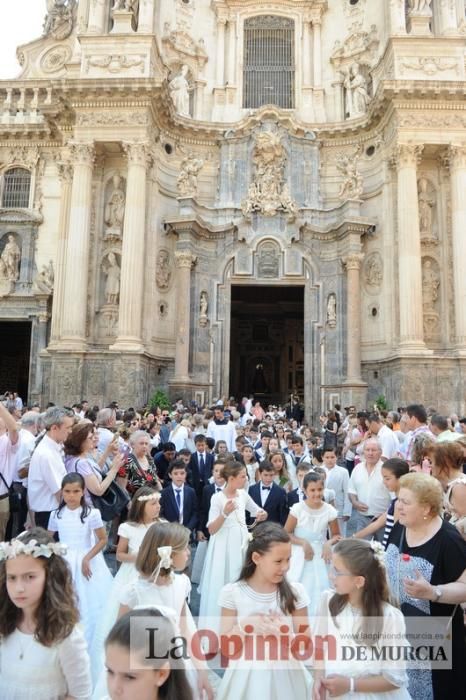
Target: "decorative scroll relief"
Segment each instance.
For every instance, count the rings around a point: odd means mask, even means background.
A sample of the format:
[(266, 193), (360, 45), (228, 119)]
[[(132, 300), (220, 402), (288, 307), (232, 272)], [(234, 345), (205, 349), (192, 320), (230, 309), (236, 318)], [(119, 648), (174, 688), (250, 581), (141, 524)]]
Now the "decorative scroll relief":
[(52, 73), (60, 71), (70, 59), (72, 55), (72, 50), (70, 46), (57, 45), (52, 47), (44, 53), (40, 61), (40, 68), (45, 73)]
[(78, 126), (134, 126), (132, 125), (142, 126), (148, 124), (148, 115), (144, 112), (98, 112), (90, 111), (92, 112), (81, 113), (77, 115), (76, 122)]
[(102, 68), (113, 74), (118, 73), (133, 68), (138, 67), (140, 73), (144, 73), (145, 67), (146, 57), (142, 55), (112, 54), (105, 54), (107, 55), (90, 56), (86, 58), (85, 68), (85, 72), (89, 73), (91, 67)]
[(265, 241), (259, 246), (256, 254), (257, 266), (257, 273), (259, 278), (270, 278), (275, 279), (279, 277), (280, 259), (280, 249), (278, 245), (271, 241)]
[(360, 23), (354, 23), (350, 28), (350, 33), (342, 44), (338, 39), (334, 45), (331, 56), (331, 61), (337, 69), (346, 64), (357, 62), (367, 65), (373, 65), (376, 58), (380, 42), (379, 39), (376, 25), (372, 25), (369, 32), (362, 30)]
[(376, 293), (378, 292), (383, 281), (383, 262), (380, 253), (376, 251), (368, 256), (364, 264), (363, 279), (366, 287), (369, 293)]
[(242, 202), (242, 210), (245, 217), (249, 218), (251, 214), (256, 212), (268, 216), (274, 216), (280, 212), (288, 213), (291, 218), (295, 218), (297, 211), (297, 206), (290, 194), (284, 177), (287, 155), (279, 133), (272, 131), (264, 131), (255, 134), (255, 145), (253, 151), (254, 178), (249, 187), (247, 198)]
[(169, 64), (178, 61), (187, 62), (191, 66), (196, 66), (198, 73), (202, 70), (208, 59), (204, 44), (204, 40), (202, 39), (195, 41), (185, 29), (176, 28), (174, 31), (171, 27), (169, 21), (164, 24), (164, 32), (162, 38), (163, 51)]
[(452, 70), (458, 75), (460, 71), (460, 67), (457, 61), (447, 57), (401, 57), (397, 59), (398, 72), (402, 75), (409, 71), (420, 72), (429, 77), (434, 75), (437, 73)]
[(422, 284), (423, 306), (423, 319), (424, 335), (426, 340), (435, 340), (439, 338), (440, 324), (440, 318), (438, 310), (439, 304), (440, 278), (439, 270), (437, 262), (432, 258), (423, 258), (422, 265)]

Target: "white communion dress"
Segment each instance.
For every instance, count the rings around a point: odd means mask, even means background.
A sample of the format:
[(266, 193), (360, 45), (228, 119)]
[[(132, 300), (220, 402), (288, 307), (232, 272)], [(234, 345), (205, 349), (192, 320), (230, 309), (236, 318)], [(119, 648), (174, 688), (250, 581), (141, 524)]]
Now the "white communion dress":
[(33, 635), (25, 634), (17, 629), (10, 635), (0, 641), (0, 699), (5, 700), (63, 700), (67, 695), (80, 700), (88, 700), (91, 695), (91, 681), (86, 641), (78, 625), (66, 639), (50, 647), (46, 647), (35, 640)]
[(83, 558), (92, 549), (96, 541), (94, 530), (104, 527), (100, 512), (96, 509), (92, 509), (82, 522), (81, 517), (82, 507), (72, 510), (65, 506), (58, 515), (56, 510), (50, 516), (48, 529), (54, 532), (58, 532), (60, 542), (65, 543), (68, 548), (65, 557), (69, 565), (77, 595), (82, 627), (90, 650), (97, 621), (108, 598), (109, 591), (113, 583), (113, 579), (101, 551), (89, 561), (92, 574), (89, 580), (84, 577), (81, 568)]
[[(289, 658), (282, 659), (281, 645), (279, 645), (280, 653), (276, 656), (270, 655), (262, 660), (255, 658), (239, 658), (231, 661), (221, 682), (216, 700), (229, 700), (234, 697), (243, 700), (284, 700), (289, 697), (298, 700), (310, 700), (311, 676), (302, 663), (289, 654)], [(240, 625), (244, 619), (257, 614), (280, 616), (280, 622), (277, 627), (286, 625), (290, 632), (291, 638), (293, 629), (292, 616), (283, 613), (277, 592), (269, 593), (257, 593), (244, 580), (224, 586), (219, 601), (221, 607), (237, 611), (237, 618)], [(308, 607), (309, 599), (302, 585), (296, 583), (291, 585), (297, 597), (296, 608), (300, 609)]]

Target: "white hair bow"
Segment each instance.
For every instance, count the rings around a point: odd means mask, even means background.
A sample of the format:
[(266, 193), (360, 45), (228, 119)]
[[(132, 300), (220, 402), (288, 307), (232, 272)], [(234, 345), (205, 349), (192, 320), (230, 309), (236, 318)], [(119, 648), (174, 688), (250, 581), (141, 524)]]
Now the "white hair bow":
[(159, 557), (159, 562), (157, 566), (152, 575), (153, 580), (156, 581), (159, 575), (162, 568), (167, 569), (172, 569), (172, 551), (173, 551), (171, 546), (163, 546), (157, 548), (157, 553)]

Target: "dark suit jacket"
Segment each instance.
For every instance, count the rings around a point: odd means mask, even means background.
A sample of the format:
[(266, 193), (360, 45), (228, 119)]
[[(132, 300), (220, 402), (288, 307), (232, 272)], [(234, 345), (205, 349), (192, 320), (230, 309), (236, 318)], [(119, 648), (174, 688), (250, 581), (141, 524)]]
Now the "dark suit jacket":
[(189, 483), (195, 490), (198, 500), (199, 506), (201, 503), (203, 489), (208, 483), (208, 481), (212, 473), (214, 461), (214, 455), (210, 453), (204, 453), (204, 474), (202, 474), (200, 468), (198, 460), (198, 453), (196, 452), (192, 454), (188, 467), (188, 479)]
[(299, 502), (299, 488), (293, 490), (287, 494), (287, 500), (289, 510), (294, 504), (295, 504)]
[[(198, 507), (196, 495), (194, 489), (185, 484), (183, 495), (183, 520), (182, 524), (192, 532), (197, 529), (198, 523)], [(162, 489), (160, 501), (161, 505), (160, 517), (164, 518), (170, 522), (179, 522), (179, 512), (172, 484)]]
[[(287, 496), (285, 490), (276, 484), (272, 483), (270, 492), (263, 508), (268, 514), (267, 520), (270, 522), (275, 522), (284, 525), (286, 521), (288, 513)], [(249, 494), (254, 502), (260, 507), (262, 508), (261, 494), (261, 483), (260, 481), (250, 487)]]
[(207, 538), (209, 538), (210, 534), (207, 527), (208, 517), (209, 517), (210, 505), (212, 497), (216, 491), (216, 484), (208, 484), (203, 488), (202, 495), (199, 516), (199, 520), (198, 531), (202, 531)]
[(163, 452), (155, 452), (159, 448), (155, 448), (150, 452), (154, 460), (159, 478), (165, 486), (172, 483), (168, 475), (169, 462), (165, 458)]

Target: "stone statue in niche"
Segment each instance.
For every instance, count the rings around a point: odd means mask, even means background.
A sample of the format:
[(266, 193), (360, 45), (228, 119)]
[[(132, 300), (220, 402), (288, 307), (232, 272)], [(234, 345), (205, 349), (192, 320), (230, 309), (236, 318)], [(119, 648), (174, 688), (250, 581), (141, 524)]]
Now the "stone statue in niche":
[(363, 180), (362, 176), (358, 170), (358, 163), (359, 153), (358, 151), (352, 156), (343, 155), (337, 160), (336, 165), (344, 177), (338, 196), (340, 199), (347, 200), (356, 200), (360, 199), (363, 193)]
[(161, 249), (158, 254), (156, 265), (156, 283), (159, 290), (164, 291), (168, 289), (170, 282), (172, 274), (170, 263), (170, 256), (168, 251)]
[(44, 294), (49, 294), (53, 291), (54, 285), (54, 273), (53, 262), (50, 260), (48, 265), (43, 265), (41, 272), (37, 275), (34, 281), (34, 285), (38, 292)]
[(200, 295), (200, 315), (199, 322), (202, 327), (206, 326), (208, 322), (208, 315), (207, 317), (208, 309), (208, 295), (206, 291), (202, 291)]
[(410, 16), (417, 15), (432, 17), (431, 0), (408, 0), (409, 14)]
[(181, 116), (190, 117), (190, 105), (189, 94), (191, 90), (187, 77), (189, 70), (188, 65), (182, 65), (180, 71), (169, 83), (169, 90), (176, 112)]
[(44, 24), (43, 33), (44, 37), (50, 35), (53, 39), (60, 40), (66, 39), (70, 35), (73, 28), (74, 18), (74, 11), (76, 4), (76, 0), (47, 0), (47, 13)]
[(274, 216), (280, 211), (289, 213), (293, 218), (296, 214), (297, 207), (289, 192), (285, 179), (285, 170), (287, 155), (279, 133), (272, 131), (264, 131), (256, 134), (253, 153), (254, 179), (249, 188), (247, 197), (242, 204), (242, 210), (245, 217), (256, 211), (266, 216)]
[(257, 265), (257, 272), (259, 277), (264, 278), (279, 278), (279, 251), (276, 246), (271, 242), (261, 245), (257, 255), (258, 264)]
[(335, 329), (337, 320), (336, 303), (336, 295), (333, 293), (331, 293), (328, 298), (327, 307), (327, 317), (326, 321), (328, 326)]
[(429, 186), (429, 181), (425, 178), (420, 178), (418, 185), (418, 195), (419, 217), (420, 230), (421, 238), (430, 240), (436, 237), (433, 231), (434, 209), (436, 201), (431, 192)]
[(439, 275), (432, 265), (432, 261), (428, 259), (424, 261), (422, 279), (423, 305), (424, 311), (427, 312), (435, 310), (435, 306), (438, 299), (438, 294), (440, 283), (440, 279)]
[(19, 273), (21, 257), (21, 251), (13, 234), (9, 234), (7, 242), (0, 257), (0, 274), (11, 283), (14, 284), (19, 278)]
[(112, 236), (122, 237), (125, 208), (125, 193), (123, 189), (123, 182), (119, 172), (112, 177), (112, 189), (105, 207), (105, 212), (106, 236)]
[(344, 81), (345, 93), (345, 115), (351, 118), (360, 116), (365, 114), (370, 100), (368, 89), (367, 81), (361, 72), (359, 63), (353, 63), (348, 70)]
[(381, 285), (383, 278), (383, 274), (382, 259), (378, 253), (373, 253), (367, 260), (365, 268), (365, 278), (366, 284), (372, 287), (378, 287)]
[(120, 278), (121, 272), (115, 253), (111, 252), (107, 256), (107, 262), (104, 261), (102, 267), (106, 277), (105, 292), (105, 303), (108, 305), (118, 305), (118, 300), (120, 288)]
[(204, 165), (204, 161), (201, 159), (196, 157), (194, 153), (189, 152), (182, 162), (180, 171), (177, 182), (177, 187), (179, 196), (184, 197), (194, 197), (197, 195), (198, 183), (198, 174)]

